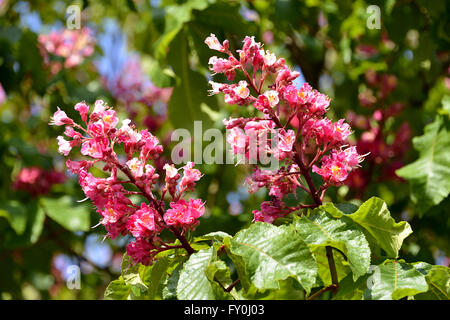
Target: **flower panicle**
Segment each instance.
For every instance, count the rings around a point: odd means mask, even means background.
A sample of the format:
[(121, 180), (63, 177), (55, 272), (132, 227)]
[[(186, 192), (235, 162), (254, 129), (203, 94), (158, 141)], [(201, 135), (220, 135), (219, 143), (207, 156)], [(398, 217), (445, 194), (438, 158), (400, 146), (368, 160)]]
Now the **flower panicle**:
[[(230, 83), (209, 82), (211, 86), (210, 95), (223, 94), (225, 103), (253, 108), (262, 113), (263, 117), (243, 118), (232, 118), (223, 121), (227, 131), (227, 141), (235, 154), (242, 154), (249, 160), (261, 151), (267, 151), (283, 164), (278, 170), (270, 171), (258, 169), (246, 180), (251, 193), (263, 187), (267, 188), (272, 200), (261, 205), (261, 210), (254, 211), (255, 221), (273, 222), (277, 218), (292, 212), (283, 202), (284, 196), (294, 193), (300, 188), (311, 194), (317, 205), (321, 202), (325, 190), (330, 186), (344, 184), (351, 171), (358, 167), (364, 156), (359, 155), (355, 146), (350, 146), (348, 138), (352, 133), (351, 126), (342, 119), (334, 123), (325, 116), (329, 109), (331, 100), (328, 96), (311, 87), (307, 82), (298, 88), (294, 83), (301, 73), (289, 68), (284, 58), (277, 58), (275, 54), (266, 49), (252, 37), (244, 37), (242, 48), (237, 51), (236, 57), (225, 44), (226, 40), (221, 44), (215, 35), (211, 34), (205, 41), (209, 48), (227, 54), (226, 58), (214, 56), (208, 61), (213, 75), (220, 73), (224, 74)], [(320, 175), (324, 184), (317, 190), (311, 181), (305, 185), (305, 175), (310, 176), (310, 171)], [(233, 83), (237, 72), (241, 72), (245, 79)]]
[[(75, 147), (80, 147), (80, 153), (88, 159), (81, 160), (67, 159), (66, 166), (70, 171), (78, 176), (78, 181), (87, 198), (93, 203), (100, 216), (100, 224), (104, 226), (107, 232), (107, 237), (114, 238), (120, 235), (130, 235), (136, 239), (127, 245), (127, 253), (135, 263), (152, 264), (157, 253), (171, 248), (158, 237), (163, 230), (168, 229), (181, 239), (186, 231), (194, 229), (199, 223), (198, 219), (205, 213), (205, 203), (199, 199), (186, 201), (182, 197), (188, 192), (195, 190), (196, 183), (202, 176), (200, 171), (194, 167), (194, 163), (189, 162), (182, 168), (182, 174), (172, 165), (165, 165), (165, 184), (159, 180), (162, 174), (150, 163), (158, 159), (164, 150), (158, 139), (147, 130), (137, 130), (129, 119), (123, 120), (120, 127), (116, 111), (101, 100), (96, 100), (93, 110), (84, 102), (77, 103), (74, 108), (80, 115), (83, 124), (78, 124), (58, 107), (49, 124), (59, 126), (65, 126), (64, 136), (57, 136), (59, 152), (68, 157)], [(89, 170), (97, 164), (108, 178), (94, 176)], [(130, 200), (130, 195), (140, 195), (148, 201), (137, 205)], [(166, 195), (170, 198), (170, 209), (165, 210), (164, 199)], [(119, 179), (125, 175), (127, 179)], [(122, 150), (117, 154), (118, 149)]]

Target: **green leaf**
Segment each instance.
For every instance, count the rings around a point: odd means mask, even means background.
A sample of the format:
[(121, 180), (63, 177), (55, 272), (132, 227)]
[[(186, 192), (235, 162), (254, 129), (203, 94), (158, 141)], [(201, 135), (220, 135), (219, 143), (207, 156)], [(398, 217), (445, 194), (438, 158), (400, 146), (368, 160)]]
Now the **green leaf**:
[(24, 233), (26, 227), (27, 217), (27, 210), (22, 204), (14, 200), (10, 200), (0, 205), (0, 217), (6, 218), (17, 235), (20, 235)]
[(397, 300), (409, 296), (413, 296), (419, 293), (428, 291), (428, 286), (424, 275), (418, 271), (411, 265), (406, 263), (388, 260), (382, 264), (374, 267), (373, 274), (367, 279), (368, 283), (368, 287), (364, 293), (364, 298), (372, 300)]
[(171, 87), (175, 85), (175, 76), (173, 73), (173, 71), (168, 68), (164, 68), (155, 60), (149, 60), (148, 65), (149, 65), (148, 70), (149, 75), (153, 84), (157, 87), (162, 88)]
[(221, 43), (229, 33), (231, 35), (236, 39), (242, 39), (249, 34), (254, 34), (258, 27), (245, 20), (239, 12), (241, 8), (240, 3), (227, 1), (228, 2), (220, 1), (219, 2), (212, 4), (202, 11), (194, 10), (192, 19), (187, 25), (197, 54), (201, 65), (206, 66), (211, 56), (216, 54), (204, 43), (205, 39), (212, 33), (216, 35)]
[(201, 0), (193, 0), (191, 1), (186, 1), (185, 3), (168, 6), (166, 7), (165, 20), (165, 27), (164, 32), (155, 45), (155, 55), (157, 59), (162, 59), (166, 56), (168, 52), (168, 48), (174, 40), (182, 28), (185, 23), (191, 20), (192, 16), (192, 10), (203, 10), (207, 8), (209, 4), (215, 1)]
[(213, 232), (197, 237), (196, 236), (196, 241), (213, 240), (219, 241), (221, 242), (227, 237), (231, 237), (228, 233), (220, 231), (216, 231), (218, 232)]
[(230, 293), (224, 291), (224, 288), (226, 288), (232, 284), (232, 281), (229, 268), (224, 261), (218, 260), (207, 266), (205, 273), (210, 282), (212, 287), (214, 291), (214, 296), (218, 299), (225, 300), (232, 299), (232, 295), (235, 291), (234, 287)]
[[(36, 243), (40, 236), (42, 232), (44, 225), (45, 215), (44, 211), (40, 208), (38, 208), (32, 216), (32, 222), (30, 227), (29, 240), (32, 244)], [(28, 226), (28, 222), (27, 220), (27, 224)], [(25, 233), (26, 235), (26, 230)]]
[(18, 56), (18, 64), (20, 67), (18, 77), (19, 79), (23, 79), (26, 75), (30, 74), (32, 81), (33, 87), (38, 93), (43, 95), (45, 92), (47, 82), (46, 79), (46, 71), (42, 69), (43, 60), (38, 47), (36, 44), (37, 42), (37, 35), (28, 30), (23, 33), (17, 48)]
[(122, 277), (126, 285), (128, 285), (131, 289), (132, 293), (137, 297), (143, 296), (143, 295), (147, 294), (148, 290), (148, 286), (146, 285), (141, 277), (141, 274), (138, 272), (131, 272), (124, 274)]
[(424, 275), (427, 275), (433, 267), (433, 265), (423, 262), (414, 262), (416, 263), (411, 263), (414, 267), (414, 268), (420, 272)]
[(361, 205), (357, 211), (351, 214), (345, 214), (336, 208), (331, 204), (329, 204), (319, 207), (335, 217), (339, 218), (345, 215), (363, 228), (365, 232), (366, 238), (371, 244), (381, 248), (385, 251), (389, 257), (397, 257), (400, 248), (404, 239), (412, 233), (412, 230), (410, 226), (406, 221), (396, 222), (391, 216), (386, 204), (382, 199), (376, 197), (372, 197)]
[(438, 204), (450, 194), (450, 134), (444, 121), (444, 118), (438, 116), (433, 123), (426, 126), (424, 130), (424, 135), (413, 138), (413, 143), (414, 147), (419, 153), (419, 158), (414, 162), (396, 171), (396, 174), (410, 182), (411, 192), (411, 199), (415, 204), (420, 214), (426, 212), (429, 208)]
[(240, 290), (237, 294), (238, 300), (305, 300), (305, 291), (303, 287), (293, 278), (286, 278), (288, 279), (279, 281), (279, 289), (263, 290), (259, 290), (252, 285), (248, 291)]
[(367, 241), (363, 233), (356, 223), (344, 216), (338, 219), (333, 218), (331, 215), (319, 208), (313, 211), (312, 215), (307, 218), (304, 217), (296, 219), (295, 224), (296, 230), (307, 244), (313, 248), (320, 246), (322, 247), (329, 246), (336, 248), (343, 252), (348, 259), (353, 275), (354, 280), (365, 274), (369, 269), (371, 258), (371, 252)]
[(203, 128), (211, 126), (212, 122), (208, 114), (201, 108), (202, 102), (210, 106), (217, 101), (213, 98), (207, 96), (208, 85), (206, 77), (200, 73), (191, 69), (189, 65), (189, 51), (187, 37), (183, 30), (177, 37), (170, 48), (170, 54), (168, 58), (169, 62), (180, 81), (174, 88), (168, 106), (169, 118), (172, 124), (176, 128), (185, 128), (192, 131), (194, 125), (194, 121), (201, 121)]
[(121, 275), (118, 280), (113, 280), (107, 287), (105, 291), (104, 296), (105, 300), (126, 300), (130, 297), (131, 290), (130, 286), (126, 284), (125, 280), (124, 280)]
[(352, 275), (348, 274), (343, 280), (339, 282), (339, 289), (336, 295), (331, 300), (362, 300), (363, 298), (365, 288), (366, 290), (368, 275), (360, 277), (357, 281), (354, 281)]
[(346, 214), (350, 214), (355, 212), (358, 210), (358, 206), (352, 203), (338, 203), (340, 204), (335, 204), (336, 208), (342, 212)]
[(448, 108), (448, 96), (450, 92), (449, 88), (447, 88), (444, 78), (438, 79), (437, 80), (433, 87), (427, 92), (427, 98), (424, 103), (423, 108), (427, 111), (434, 114), (440, 109), (449, 111)]
[(90, 228), (90, 213), (89, 208), (85, 205), (76, 204), (75, 207), (72, 200), (71, 196), (64, 196), (60, 198), (42, 198), (41, 202), (45, 209), (45, 213), (52, 219), (58, 223), (65, 228), (71, 231), (88, 231)]
[(128, 253), (124, 253), (122, 258), (121, 267), (121, 274), (122, 276), (126, 274), (132, 270), (137, 271), (138, 265), (133, 265), (132, 263), (132, 259), (126, 254)]
[[(450, 300), (450, 268), (443, 266), (431, 266), (428, 271), (425, 277), (427, 283), (429, 288), (429, 292), (419, 294), (415, 296), (415, 300)], [(413, 266), (417, 269), (416, 265)]]
[[(177, 298), (181, 300), (214, 300), (218, 298), (225, 298), (222, 296), (217, 296), (218, 291), (213, 280), (209, 278), (214, 277), (216, 272), (223, 271), (223, 265), (217, 264), (217, 256), (213, 247), (201, 250), (191, 255), (189, 259), (184, 265), (180, 273), (177, 288)], [(227, 293), (223, 292), (224, 296)]]
[(176, 267), (168, 277), (163, 290), (162, 291), (162, 296), (164, 300), (176, 299), (177, 297), (177, 288), (180, 275), (180, 273), (183, 267), (183, 263), (179, 263)]
[(294, 278), (309, 292), (315, 281), (317, 273), (317, 265), (311, 252), (308, 246), (298, 234), (293, 226), (282, 226), (278, 227), (265, 223), (258, 222), (253, 224), (247, 229), (242, 230), (229, 240), (229, 247), (230, 257), (233, 261), (236, 267), (243, 286), (249, 288), (250, 281), (257, 289), (279, 289), (279, 281), (284, 280), (290, 277)]
[(352, 80), (356, 80), (359, 76), (363, 74), (368, 70), (373, 70), (378, 72), (382, 72), (387, 70), (388, 66), (387, 66), (386, 62), (382, 61), (383, 62), (375, 62), (364, 60), (358, 66), (354, 68), (349, 72), (349, 76)]
[(154, 262), (152, 266), (142, 266), (140, 274), (142, 279), (144, 283), (147, 287), (147, 294), (148, 298), (152, 300), (155, 299), (158, 293), (161, 281), (164, 277), (171, 262), (169, 258), (161, 258)]
[(450, 95), (445, 95), (442, 99), (441, 101), (442, 107), (439, 111), (441, 114), (445, 114), (450, 115)]
[[(26, 214), (26, 225), (22, 233), (19, 235), (14, 232), (8, 233), (6, 235), (5, 241), (2, 245), (9, 248), (17, 248), (21, 247), (28, 246), (37, 242), (42, 232), (45, 218), (45, 214), (43, 210), (39, 207), (37, 207), (36, 202), (29, 202), (25, 210)], [(13, 222), (17, 224), (16, 229), (20, 222)], [(19, 219), (17, 217), (13, 219)]]
[(161, 257), (153, 262), (152, 266), (147, 266), (140, 264), (133, 264), (131, 258), (125, 253), (122, 260), (121, 267), (121, 277), (129, 287), (133, 294), (131, 298), (143, 298), (152, 300), (157, 298), (162, 280), (163, 280), (169, 267), (176, 259), (171, 259), (167, 257)]

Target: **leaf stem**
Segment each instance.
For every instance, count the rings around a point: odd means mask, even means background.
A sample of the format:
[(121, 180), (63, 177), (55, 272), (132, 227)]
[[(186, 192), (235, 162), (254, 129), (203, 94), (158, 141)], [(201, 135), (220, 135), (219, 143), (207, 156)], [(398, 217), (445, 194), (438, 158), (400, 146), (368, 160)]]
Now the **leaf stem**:
[(307, 298), (307, 300), (313, 300), (320, 295), (325, 292), (330, 290), (335, 291), (337, 288), (335, 284), (332, 284), (328, 286), (323, 288)]
[(231, 292), (231, 291), (240, 281), (240, 279), (236, 279), (233, 283), (224, 290), (226, 292)]
[(332, 283), (335, 287), (333, 290), (333, 294), (334, 292), (335, 294), (338, 287), (338, 277), (335, 264), (334, 259), (332, 248), (331, 246), (326, 246), (326, 254), (328, 261), (329, 266), (331, 275)]

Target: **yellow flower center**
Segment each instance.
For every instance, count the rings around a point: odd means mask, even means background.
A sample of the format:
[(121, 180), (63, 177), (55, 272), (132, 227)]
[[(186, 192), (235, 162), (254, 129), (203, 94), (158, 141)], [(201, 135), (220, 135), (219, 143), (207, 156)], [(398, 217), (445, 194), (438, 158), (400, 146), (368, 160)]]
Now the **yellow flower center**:
[(103, 121), (107, 123), (110, 123), (111, 121), (111, 116), (109, 115), (107, 115), (103, 117)]
[(340, 170), (338, 166), (337, 167), (336, 165), (332, 167), (332, 171), (331, 169), (333, 175), (334, 175), (338, 174)]

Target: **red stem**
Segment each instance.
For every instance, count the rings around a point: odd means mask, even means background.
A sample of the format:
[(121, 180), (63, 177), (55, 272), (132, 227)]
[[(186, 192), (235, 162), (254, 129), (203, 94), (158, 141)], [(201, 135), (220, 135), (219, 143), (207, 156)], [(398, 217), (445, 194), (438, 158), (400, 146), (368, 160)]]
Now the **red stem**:
[[(141, 187), (136, 181), (134, 177), (127, 167), (121, 164), (120, 164), (118, 160), (114, 159), (114, 164), (125, 174), (126, 174), (130, 181), (140, 189), (145, 197), (150, 201), (157, 210), (162, 219), (164, 215), (164, 211), (161, 206), (161, 205), (153, 196), (153, 195), (146, 192), (145, 188)], [(176, 227), (168, 226), (169, 230), (173, 233), (180, 242), (185, 250), (190, 254), (194, 253), (195, 251), (190, 245), (187, 240)]]

